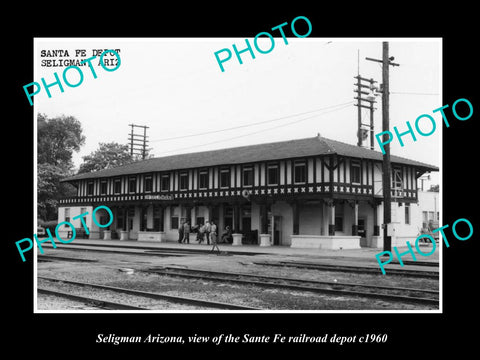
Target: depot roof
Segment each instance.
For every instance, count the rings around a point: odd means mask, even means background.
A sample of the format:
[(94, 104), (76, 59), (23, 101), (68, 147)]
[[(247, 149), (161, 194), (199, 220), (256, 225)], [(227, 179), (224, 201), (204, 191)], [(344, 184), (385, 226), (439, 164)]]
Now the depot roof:
[[(242, 164), (263, 161), (271, 161), (283, 159), (335, 154), (360, 159), (366, 159), (378, 161), (382, 161), (382, 153), (372, 150), (334, 140), (316, 136), (316, 137), (277, 142), (259, 144), (230, 148), (160, 157), (139, 161), (125, 165), (89, 173), (83, 173), (64, 179), (64, 181), (110, 177), (133, 174), (175, 170), (222, 165)], [(406, 158), (391, 155), (391, 162), (397, 164), (412, 165), (424, 171), (439, 171), (438, 167)]]

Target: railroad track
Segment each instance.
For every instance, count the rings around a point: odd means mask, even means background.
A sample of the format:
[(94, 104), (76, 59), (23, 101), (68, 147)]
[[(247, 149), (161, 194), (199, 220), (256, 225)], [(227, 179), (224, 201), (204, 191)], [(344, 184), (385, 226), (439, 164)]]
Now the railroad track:
[[(428, 267), (439, 267), (439, 262), (431, 261), (418, 261), (408, 260), (404, 260), (402, 261), (404, 265), (427, 266)], [(398, 265), (401, 263), (397, 261), (393, 261), (389, 263)]]
[[(124, 250), (119, 250), (118, 251), (119, 247), (110, 247), (113, 249), (106, 249), (92, 248), (89, 246), (102, 246), (100, 245), (89, 245), (85, 247), (80, 246), (78, 247), (73, 247), (72, 244), (68, 244), (68, 246), (62, 247), (58, 246), (56, 247), (62, 250), (72, 251), (95, 252), (109, 253), (120, 254), (137, 255), (142, 256), (149, 256), (172, 257), (181, 257), (190, 255), (194, 255), (196, 253), (185, 251), (176, 251), (175, 249), (159, 250), (155, 250), (133, 251), (127, 247), (121, 248)], [(42, 244), (42, 248), (55, 249), (53, 246)], [(109, 247), (107, 244), (105, 247)]]
[(216, 281), (227, 283), (239, 283), (247, 285), (303, 291), (352, 297), (365, 297), (399, 302), (418, 303), (426, 305), (438, 305), (439, 301), (439, 292), (435, 290), (428, 290), (408, 288), (393, 287), (369, 285), (365, 284), (344, 283), (299, 279), (242, 273), (217, 272), (199, 269), (168, 267), (160, 267), (140, 270), (161, 275), (182, 277)]
[[(368, 274), (374, 274), (383, 275), (379, 267), (358, 266), (323, 264), (316, 263), (296, 262), (291, 261), (269, 262), (265, 261), (263, 262), (257, 261), (253, 264), (268, 266), (291, 267), (338, 272), (350, 272)], [(425, 271), (402, 269), (398, 269), (386, 268), (386, 275), (394, 275), (410, 277), (428, 278), (437, 279), (439, 278), (439, 272), (433, 271)]]
[[(155, 247), (140, 246), (134, 245), (123, 245), (101, 244), (97, 243), (85, 244), (86, 243), (78, 244), (73, 242), (66, 244), (57, 244), (57, 248), (61, 249), (78, 250), (113, 252), (135, 254), (155, 254), (168, 256), (203, 255), (212, 255), (211, 251), (212, 245), (205, 245), (205, 248), (201, 248)], [(227, 254), (251, 256), (257, 255), (266, 255), (262, 252), (245, 252), (232, 250), (228, 248)], [(54, 249), (52, 245), (46, 243), (41, 246), (47, 248)], [(96, 249), (100, 247), (106, 248), (110, 248), (113, 250), (103, 249)], [(128, 250), (142, 250), (137, 252), (133, 252)], [(218, 245), (222, 248), (222, 243)]]
[[(121, 293), (135, 296), (139, 298), (147, 298), (161, 301), (165, 301), (170, 303), (183, 304), (205, 308), (228, 310), (261, 310), (261, 309), (239, 305), (213, 301), (177, 296), (168, 295), (157, 293), (148, 292), (130, 289), (82, 282), (39, 276), (38, 279), (42, 279), (47, 281), (66, 284), (81, 287), (86, 287), (106, 291), (117, 294)], [(131, 309), (152, 310), (146, 307), (134, 307)], [(93, 300), (101, 302), (102, 300), (95, 299)], [(43, 291), (47, 289), (39, 289), (39, 291)]]
[(113, 310), (148, 310), (148, 309), (141, 307), (134, 306), (117, 302), (108, 301), (85, 296), (82, 296), (60, 291), (42, 288), (37, 288), (37, 293), (58, 297), (65, 298), (71, 300), (77, 301), (86, 304), (84, 305), (92, 306), (104, 309)]
[(48, 255), (41, 255), (37, 254), (37, 260), (41, 262), (60, 261), (82, 262), (98, 262), (98, 260), (90, 259), (75, 258), (69, 257), (60, 256)]

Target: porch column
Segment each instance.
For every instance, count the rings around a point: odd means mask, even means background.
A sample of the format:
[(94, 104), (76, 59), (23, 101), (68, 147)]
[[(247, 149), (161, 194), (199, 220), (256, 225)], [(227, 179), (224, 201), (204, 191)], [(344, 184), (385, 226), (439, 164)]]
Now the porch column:
[(146, 229), (147, 221), (146, 216), (147, 218), (147, 209), (144, 205), (140, 205), (140, 231), (145, 231)]
[(127, 231), (128, 215), (128, 208), (129, 207), (125, 206), (122, 208), (123, 212), (123, 225), (122, 229), (123, 231)]
[(186, 215), (185, 217), (186, 221), (189, 221), (191, 226), (192, 224), (191, 218), (192, 214), (192, 207), (190, 206), (185, 206), (186, 211)]
[(239, 232), (240, 230), (240, 206), (239, 204), (235, 204), (233, 207), (233, 218), (232, 231)]
[(261, 224), (260, 231), (261, 229), (260, 238), (260, 246), (271, 246), (270, 235), (268, 232), (268, 214), (267, 203), (265, 202), (260, 205), (260, 210)]
[(205, 207), (207, 207), (207, 219), (205, 221), (207, 220), (211, 222), (213, 213), (212, 205), (210, 204), (209, 204)]
[(120, 232), (120, 240), (127, 240), (129, 239), (128, 224), (128, 206), (124, 206), (122, 207), (123, 213), (123, 224), (122, 229)]
[(196, 224), (197, 208), (197, 206), (193, 206), (191, 213), (191, 215), (189, 219), (190, 221), (191, 226), (197, 225)]
[(358, 201), (354, 201), (353, 205), (354, 215), (354, 219), (352, 227), (352, 234), (353, 236), (357, 236), (358, 234)]
[(379, 225), (381, 222), (379, 216), (379, 215), (381, 212), (380, 210), (379, 212), (380, 203), (374, 203), (373, 206), (373, 213), (374, 223), (373, 232), (373, 236), (379, 236), (380, 234), (380, 225)]
[(334, 236), (335, 234), (335, 203), (333, 200), (329, 199), (330, 200), (325, 200), (325, 202), (329, 210), (329, 214), (328, 231), (328, 235), (330, 236)]
[(165, 209), (163, 205), (160, 205), (159, 210), (159, 230), (160, 232), (164, 232), (164, 221)]
[(292, 210), (293, 230), (293, 235), (299, 235), (299, 213), (298, 202), (296, 201), (291, 203)]
[(261, 224), (260, 229), (261, 234), (267, 234), (268, 232), (268, 216), (267, 205), (266, 203), (262, 203), (260, 206), (260, 210)]

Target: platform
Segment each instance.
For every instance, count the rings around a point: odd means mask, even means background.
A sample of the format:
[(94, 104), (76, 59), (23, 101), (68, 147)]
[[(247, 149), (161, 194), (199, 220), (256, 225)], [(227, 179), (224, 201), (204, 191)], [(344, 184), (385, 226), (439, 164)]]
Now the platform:
[[(381, 253), (383, 249), (370, 248), (348, 249), (343, 249), (335, 250), (331, 249), (293, 248), (289, 246), (274, 246), (264, 247), (257, 245), (251, 245), (233, 246), (230, 244), (218, 244), (221, 251), (229, 252), (233, 252), (237, 254), (245, 253), (246, 255), (254, 253), (259, 254), (267, 254), (287, 256), (301, 256), (313, 258), (317, 257), (322, 258), (329, 257), (333, 259), (357, 258), (359, 260), (363, 260), (376, 263), (375, 255)], [(211, 249), (212, 245), (193, 243), (188, 244), (175, 242), (161, 242), (148, 241), (126, 240), (122, 241), (114, 240), (75, 239), (71, 244), (116, 246), (121, 247), (129, 247), (143, 249), (161, 250), (162, 249), (186, 249), (207, 251)], [(422, 262), (426, 261), (439, 262), (439, 252), (438, 247), (435, 253), (427, 257), (417, 255), (417, 260)], [(398, 247), (399, 251), (403, 252), (409, 249), (406, 247)], [(405, 255), (402, 260), (412, 260), (410, 255)], [(426, 245), (422, 245), (422, 251), (427, 252), (427, 247), (423, 250)], [(62, 247), (69, 245), (59, 243), (58, 246)]]

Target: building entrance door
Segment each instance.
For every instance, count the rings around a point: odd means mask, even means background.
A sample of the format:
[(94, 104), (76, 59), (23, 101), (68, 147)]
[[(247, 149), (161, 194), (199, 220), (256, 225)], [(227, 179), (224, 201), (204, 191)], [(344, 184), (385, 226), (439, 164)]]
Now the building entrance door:
[(274, 216), (272, 215), (269, 219), (268, 229), (273, 239), (273, 245), (281, 245), (281, 239), (282, 221), (282, 217), (280, 216)]
[(367, 247), (366, 228), (366, 222), (364, 218), (359, 218), (358, 221), (358, 235), (361, 236), (360, 242), (360, 246), (363, 247)]

